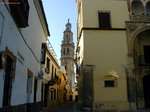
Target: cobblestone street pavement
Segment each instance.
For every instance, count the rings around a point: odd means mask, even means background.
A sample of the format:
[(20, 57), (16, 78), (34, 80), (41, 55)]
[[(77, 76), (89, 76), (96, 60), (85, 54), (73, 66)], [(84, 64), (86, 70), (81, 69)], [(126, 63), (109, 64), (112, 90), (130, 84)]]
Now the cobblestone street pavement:
[(75, 111), (74, 110), (74, 106), (75, 102), (69, 102), (67, 103), (66, 103), (62, 105), (51, 108), (41, 111), (43, 112), (77, 112)]
[[(81, 111), (80, 108), (80, 103), (74, 102), (69, 102), (67, 103), (66, 103), (62, 105), (51, 108), (46, 109), (41, 112), (93, 112), (91, 111)], [(150, 109), (142, 109), (140, 110), (136, 110), (130, 111), (132, 110), (128, 111), (93, 111), (96, 112), (150, 112)]]

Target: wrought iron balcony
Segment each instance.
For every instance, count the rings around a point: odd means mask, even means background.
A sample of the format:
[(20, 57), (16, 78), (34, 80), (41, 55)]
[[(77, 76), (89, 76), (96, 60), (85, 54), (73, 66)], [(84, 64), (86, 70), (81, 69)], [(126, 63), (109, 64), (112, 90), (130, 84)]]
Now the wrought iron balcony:
[(56, 85), (54, 84), (59, 84), (59, 80), (60, 81), (58, 76), (55, 74), (55, 78), (50, 80), (49, 82), (48, 80), (48, 85), (51, 86)]
[(56, 80), (54, 79), (50, 79), (52, 80), (48, 81), (48, 85), (51, 86), (55, 85), (56, 84)]
[(29, 8), (28, 0), (9, 0), (10, 4), (9, 4), (11, 12), (18, 26), (18, 27), (23, 28), (28, 26), (28, 22)]
[(135, 63), (139, 65), (137, 66), (150, 66), (150, 57), (142, 55), (139, 56), (135, 58)]

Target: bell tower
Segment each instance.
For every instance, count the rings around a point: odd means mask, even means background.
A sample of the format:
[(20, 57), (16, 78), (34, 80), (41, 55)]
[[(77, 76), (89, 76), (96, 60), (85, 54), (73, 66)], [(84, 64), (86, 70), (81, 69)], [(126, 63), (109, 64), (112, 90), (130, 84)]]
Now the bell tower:
[(61, 46), (61, 66), (64, 66), (67, 72), (68, 76), (68, 81), (71, 86), (73, 86), (74, 80), (75, 80), (74, 71), (74, 45), (73, 38), (73, 34), (71, 30), (71, 26), (72, 28), (70, 21), (69, 23), (69, 19), (68, 18), (68, 23), (66, 24), (66, 28), (64, 32), (63, 33), (63, 38)]

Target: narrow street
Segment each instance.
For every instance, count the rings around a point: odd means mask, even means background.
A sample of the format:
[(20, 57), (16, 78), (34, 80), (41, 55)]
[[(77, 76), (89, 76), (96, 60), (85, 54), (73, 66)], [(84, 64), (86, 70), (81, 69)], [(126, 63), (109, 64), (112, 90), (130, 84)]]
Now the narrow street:
[[(65, 104), (50, 108), (46, 109), (40, 112), (93, 112), (91, 111), (83, 111), (79, 109), (79, 106), (77, 102), (67, 102), (69, 103), (65, 103)], [(150, 109), (140, 109), (142, 110), (138, 110), (126, 111), (94, 111), (97, 112), (150, 112)]]
[(0, 0), (0, 112), (150, 112), (150, 0)]

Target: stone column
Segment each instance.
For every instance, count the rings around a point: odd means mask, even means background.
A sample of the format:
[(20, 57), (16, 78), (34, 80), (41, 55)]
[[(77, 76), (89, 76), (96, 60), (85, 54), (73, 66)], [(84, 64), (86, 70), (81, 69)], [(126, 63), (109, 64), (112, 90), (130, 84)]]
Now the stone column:
[(138, 81), (136, 85), (138, 86), (137, 89), (137, 102), (136, 100), (137, 104), (137, 108), (140, 109), (144, 108), (144, 103), (145, 103), (144, 99), (143, 88), (143, 84), (142, 75), (140, 74), (139, 78), (138, 76)]
[(88, 110), (86, 109), (90, 110), (89, 109), (91, 110), (92, 109), (92, 105), (93, 91), (93, 85), (92, 87), (93, 83), (93, 79), (92, 81), (93, 77), (93, 68), (87, 67), (85, 69), (84, 67), (83, 76), (83, 103), (82, 101), (83, 105), (83, 109)]
[(135, 85), (135, 81), (133, 71), (132, 69), (128, 69), (127, 72), (127, 82), (128, 94), (128, 98), (129, 102), (130, 110), (136, 110), (136, 95), (135, 92), (136, 94), (135, 88), (136, 90)]

